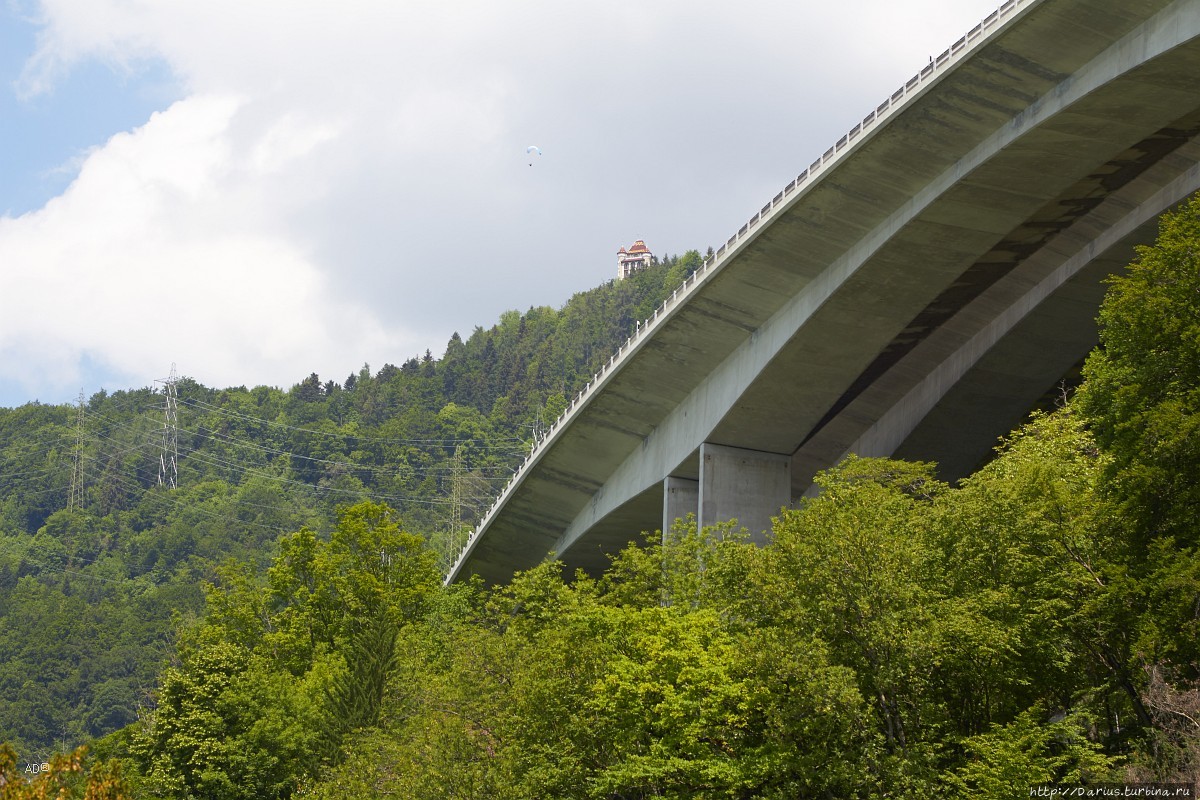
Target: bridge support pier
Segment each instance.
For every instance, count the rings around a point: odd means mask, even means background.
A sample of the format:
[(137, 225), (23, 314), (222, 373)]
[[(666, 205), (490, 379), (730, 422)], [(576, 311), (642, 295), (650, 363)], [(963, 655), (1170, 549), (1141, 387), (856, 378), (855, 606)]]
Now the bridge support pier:
[(672, 476), (668, 476), (664, 481), (664, 497), (662, 530), (665, 544), (667, 534), (677, 519), (685, 518), (690, 514), (698, 516), (699, 488), (699, 481), (692, 479)]
[(700, 446), (700, 470), (698, 508), (698, 522), (701, 527), (734, 519), (749, 532), (753, 542), (763, 544), (771, 527), (771, 518), (791, 502), (791, 456), (724, 446), (705, 442)]

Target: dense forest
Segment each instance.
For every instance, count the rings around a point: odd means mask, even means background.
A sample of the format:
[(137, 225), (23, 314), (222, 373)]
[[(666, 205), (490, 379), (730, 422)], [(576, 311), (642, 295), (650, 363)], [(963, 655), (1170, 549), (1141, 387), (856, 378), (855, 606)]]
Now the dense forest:
[(366, 365), (340, 382), (310, 375), (286, 392), (270, 387), (210, 389), (184, 377), (173, 384), (174, 436), (166, 442), (167, 386), (93, 394), (77, 406), (32, 404), (0, 411), (0, 736), (31, 761), (121, 728), (153, 705), (158, 672), (175, 651), (175, 631), (204, 608), (203, 587), (227, 561), (265, 570), (277, 553), (280, 535), (306, 528), (328, 539), (338, 507), (364, 500), (387, 503), (408, 530), (419, 531), (445, 557), (456, 526), (468, 529), (511, 475), (539, 426), (549, 424), (604, 360), (701, 260), (693, 250), (633, 276), (574, 296), (561, 308), (506, 312), (494, 327), (451, 338), (440, 360), (429, 353), (374, 371)]
[[(443, 588), (438, 568), (449, 520), (470, 521), (457, 499), (494, 490), (536, 426), (685, 271), (690, 254), (639, 278), (579, 295), (558, 312), (539, 308), (450, 343), (446, 353), (331, 384), (313, 376), (286, 393), (268, 389), (212, 391), (181, 381), (179, 488), (159, 486), (163, 397), (153, 392), (95, 396), (85, 409), (29, 406), (0, 415), (4, 462), (0, 724), (19, 749), (0, 748), (0, 775), (24, 792), (63, 790), (93, 797), (248, 798), (646, 798), (1024, 798), (1039, 784), (1197, 782), (1200, 773), (1200, 218), (1200, 199), (1161, 222), (1160, 236), (1111, 287), (1100, 313), (1101, 345), (1088, 359), (1079, 392), (1008, 436), (991, 463), (953, 487), (937, 480), (936, 465), (852, 457), (818, 477), (822, 492), (780, 513), (767, 546), (749, 545), (734, 524), (703, 530), (683, 519), (659, 541), (621, 551), (603, 576), (568, 575), (550, 561), (491, 591), (471, 582)], [(90, 753), (62, 753), (31, 783), (18, 785), (29, 748), (65, 750), (88, 741)], [(81, 496), (71, 490), (77, 462), (87, 479)]]

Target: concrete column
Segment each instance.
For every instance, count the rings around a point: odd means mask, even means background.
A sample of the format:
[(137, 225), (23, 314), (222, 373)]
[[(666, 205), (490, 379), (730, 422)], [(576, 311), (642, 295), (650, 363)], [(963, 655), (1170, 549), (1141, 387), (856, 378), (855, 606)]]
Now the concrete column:
[(699, 481), (687, 478), (668, 476), (664, 481), (664, 494), (662, 530), (664, 537), (677, 519), (685, 518), (690, 514), (696, 515), (699, 519), (698, 505), (699, 493)]
[(700, 446), (699, 522), (702, 527), (734, 519), (749, 532), (753, 541), (762, 545), (771, 527), (771, 518), (778, 515), (781, 508), (791, 503), (791, 456), (741, 449), (705, 442)]

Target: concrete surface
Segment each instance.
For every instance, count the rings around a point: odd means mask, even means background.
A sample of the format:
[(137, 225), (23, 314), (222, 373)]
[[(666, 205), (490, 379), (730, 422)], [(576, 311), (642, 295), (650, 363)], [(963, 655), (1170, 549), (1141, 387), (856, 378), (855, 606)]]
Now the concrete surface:
[[(788, 183), (631, 337), (540, 443), (474, 533), (447, 580), (479, 574), (488, 582), (502, 582), (554, 552), (572, 568), (604, 569), (609, 554), (692, 502), (684, 488), (696, 481), (699, 516), (705, 503), (701, 454), (724, 448), (775, 454), (787, 460), (792, 500), (808, 491), (813, 474), (852, 452), (936, 460), (949, 480), (966, 474), (988, 456), (998, 436), (1011, 429), (1096, 343), (1095, 315), (1106, 276), (1127, 264), (1135, 244), (1153, 241), (1156, 217), (1200, 187), (1200, 0), (1030, 0), (1009, 3), (915, 76)], [(770, 517), (777, 495), (767, 501), (714, 513)], [(717, 478), (707, 493), (725, 491)]]

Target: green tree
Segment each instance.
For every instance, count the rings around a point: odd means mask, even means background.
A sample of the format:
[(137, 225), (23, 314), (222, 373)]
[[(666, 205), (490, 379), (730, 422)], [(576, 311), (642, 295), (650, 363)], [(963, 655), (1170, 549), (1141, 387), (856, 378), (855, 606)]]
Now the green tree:
[(1137, 257), (1124, 275), (1113, 278), (1099, 315), (1101, 346), (1090, 356), (1084, 369), (1087, 382), (1080, 399), (1100, 445), (1113, 456), (1105, 476), (1105, 491), (1119, 503), (1123, 524), (1129, 527), (1136, 555), (1146, 552), (1150, 538), (1172, 538), (1176, 547), (1190, 555), (1200, 542), (1200, 529), (1195, 525), (1196, 509), (1200, 504), (1200, 482), (1193, 479), (1200, 469), (1200, 327), (1200, 198), (1194, 198), (1175, 212), (1161, 217), (1156, 244), (1137, 248)]
[(1035, 705), (1067, 707), (1080, 692), (1095, 695), (1106, 714), (1147, 720), (1134, 681), (1137, 672), (1135, 595), (1125, 573), (1123, 547), (1106, 526), (1107, 509), (1097, 487), (1108, 459), (1097, 447), (1080, 416), (1069, 407), (1053, 414), (1039, 414), (1005, 442), (997, 459), (964, 482), (960, 489), (940, 495), (934, 506), (933, 530), (947, 594), (947, 635), (953, 636), (965, 661), (943, 660), (940, 678), (956, 730), (963, 735), (980, 734)]
[[(1148, 673), (1172, 676), (1159, 693), (1185, 693), (1200, 671), (1200, 527), (1196, 523), (1200, 497), (1200, 483), (1194, 478), (1200, 468), (1200, 301), (1200, 196), (1160, 218), (1158, 239), (1153, 246), (1140, 247), (1126, 273), (1113, 278), (1099, 315), (1101, 346), (1088, 357), (1080, 404), (1101, 448), (1112, 457), (1102, 475), (1100, 490), (1113, 512), (1109, 530), (1124, 547), (1123, 595), (1114, 607), (1130, 622), (1125, 626), (1135, 640), (1124, 669), (1130, 693), (1153, 693), (1145, 678)], [(1139, 702), (1139, 722), (1160, 728), (1144, 744), (1157, 777), (1192, 779), (1194, 768), (1163, 766), (1195, 761), (1189, 754), (1200, 748), (1200, 733), (1176, 736), (1160, 716), (1153, 715)]]
[(963, 799), (1012, 800), (1029, 797), (1031, 788), (1043, 784), (1078, 784), (1112, 779), (1117, 759), (1105, 755), (1098, 744), (1088, 739), (1086, 720), (1077, 717), (1067, 718), (1051, 723), (1039, 723), (1034, 711), (1025, 711), (1005, 726), (997, 725), (987, 732), (966, 739), (964, 745), (969, 758), (965, 764), (947, 777), (947, 782)]
[(889, 748), (894, 752), (919, 744), (940, 716), (930, 705), (929, 665), (934, 662), (939, 638), (937, 611), (943, 600), (930, 539), (923, 526), (928, 500), (945, 488), (933, 479), (930, 466), (854, 458), (817, 477), (822, 493), (793, 511), (785, 510), (775, 525), (775, 546), (766, 551), (756, 590), (772, 623), (812, 632), (828, 645), (834, 662), (855, 670), (863, 696), (870, 699)]
[(119, 763), (113, 760), (93, 764), (90, 770), (84, 774), (87, 747), (81, 747), (70, 753), (55, 754), (45, 765), (44, 771), (38, 763), (38, 773), (30, 774), (23, 770), (13, 749), (6, 744), (0, 744), (0, 800), (126, 800), (132, 796), (122, 775)]
[(273, 669), (268, 660), (232, 643), (218, 640), (204, 643), (184, 655), (180, 666), (166, 669), (158, 694), (158, 705), (141, 738), (135, 742), (134, 752), (149, 790), (170, 796), (205, 798), (274, 798), (290, 796), (302, 776), (316, 769), (321, 706), (318, 701), (327, 674), (315, 668), (302, 680), (285, 671)]
[(162, 673), (156, 708), (130, 749), (147, 788), (170, 796), (271, 798), (289, 796), (324, 763), (339, 761), (345, 737), (378, 721), (386, 682), (395, 669), (398, 631), (418, 620), (440, 583), (433, 559), (420, 537), (401, 530), (390, 507), (367, 502), (344, 508), (328, 542), (305, 529), (284, 538), (263, 586), (252, 567), (231, 561), (218, 572), (219, 583), (209, 586), (206, 616), (181, 638), (180, 663)]

